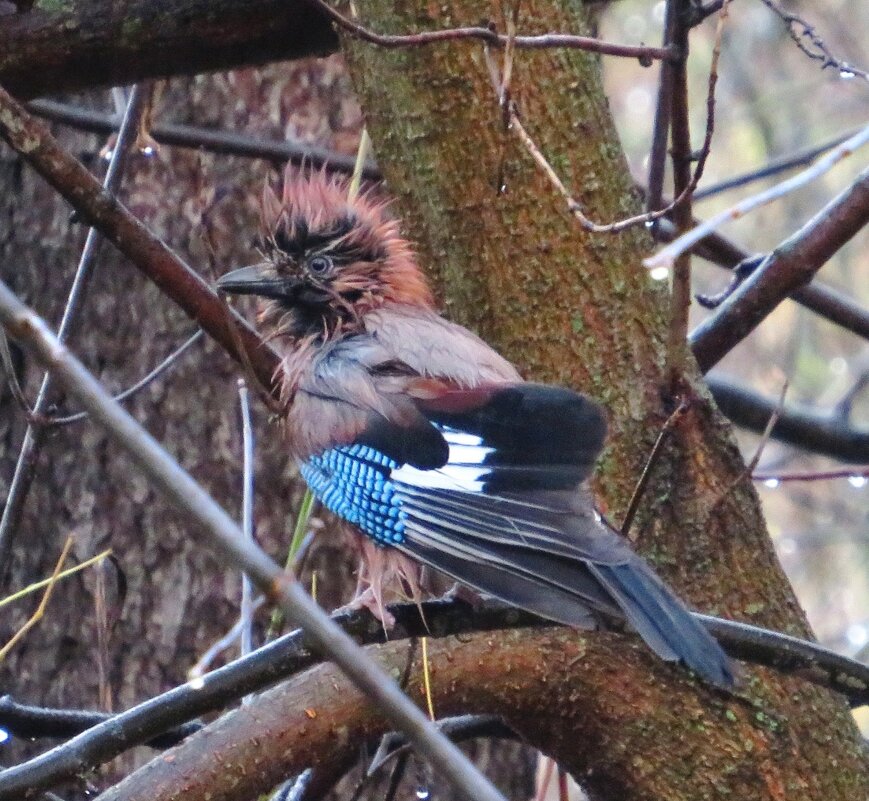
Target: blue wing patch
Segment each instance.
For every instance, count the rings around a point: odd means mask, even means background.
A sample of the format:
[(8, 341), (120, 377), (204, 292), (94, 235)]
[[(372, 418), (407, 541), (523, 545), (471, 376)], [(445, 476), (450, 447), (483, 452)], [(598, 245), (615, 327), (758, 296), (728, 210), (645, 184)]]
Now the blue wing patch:
[(394, 545), (403, 542), (406, 515), (396, 494), (394, 483), (388, 479), (391, 471), (398, 467), (398, 462), (367, 445), (354, 444), (328, 450), (303, 462), (300, 467), (300, 472), (314, 494), (328, 509), (361, 529), (381, 545)]

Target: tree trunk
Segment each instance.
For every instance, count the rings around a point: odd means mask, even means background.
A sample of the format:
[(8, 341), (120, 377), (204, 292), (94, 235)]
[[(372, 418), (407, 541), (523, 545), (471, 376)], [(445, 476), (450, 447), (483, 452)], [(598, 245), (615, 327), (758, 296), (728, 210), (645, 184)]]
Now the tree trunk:
[[(581, 230), (527, 153), (502, 123), (479, 44), (460, 43), (387, 51), (348, 39), (344, 43), (377, 157), (423, 259), (439, 283), (450, 317), (470, 326), (520, 366), (527, 378), (567, 384), (591, 394), (609, 409), (611, 434), (600, 468), (597, 487), (612, 519), (619, 520), (656, 435), (677, 401), (664, 366), (668, 300), (665, 290), (650, 280), (640, 262), (652, 247), (641, 228), (616, 235), (591, 235)], [(769, 725), (762, 728), (673, 714), (673, 709), (696, 703), (695, 696), (663, 666), (652, 668), (670, 703), (645, 704), (645, 688), (616, 679), (609, 664), (598, 703), (632, 719), (633, 725), (608, 729), (606, 762), (621, 781), (619, 797), (680, 799), (697, 797), (851, 799), (868, 795), (869, 782), (862, 742), (845, 705), (829, 692), (763, 671), (748, 671), (742, 689)], [(635, 528), (638, 547), (685, 597), (700, 609), (805, 636), (809, 627), (776, 560), (755, 494), (725, 420), (714, 407), (687, 349), (677, 355), (687, 365), (676, 387), (691, 403), (656, 467)], [(511, 89), (529, 133), (592, 218), (607, 222), (639, 211), (601, 86), (599, 59), (576, 51), (517, 51)], [(484, 15), (501, 27), (512, 6), (495, 3), (485, 9), (457, 0), (437, 4), (375, 1), (358, 8), (362, 22), (377, 31), (393, 33), (474, 24)], [(563, 710), (555, 706), (520, 729), (579, 777), (597, 768), (559, 724)], [(529, 0), (520, 5), (520, 31), (582, 30), (589, 25), (575, 0)], [(515, 650), (538, 648), (536, 633), (510, 636)], [(569, 650), (577, 635), (564, 631), (552, 637)], [(713, 693), (697, 687), (707, 706)]]
[[(240, 577), (199, 546), (170, 506), (95, 425), (84, 422), (46, 431), (35, 478), (14, 542), (0, 597), (50, 574), (68, 534), (75, 538), (71, 564), (111, 547), (115, 564), (106, 564), (99, 584), (92, 569), (59, 583), (45, 618), (0, 665), (0, 688), (20, 702), (86, 709), (121, 710), (180, 683), (206, 648), (230, 628), (238, 612)], [(131, 157), (120, 197), (209, 281), (215, 274), (252, 261), (259, 197), (269, 164), (164, 148), (154, 158)], [(284, 131), (276, 122), (353, 153), (360, 117), (339, 57), (213, 77), (176, 81), (155, 109), (158, 118), (219, 125), (277, 137)], [(236, 385), (238, 370), (220, 348), (206, 339), (125, 405), (233, 515), (241, 509), (241, 433)], [(153, 368), (195, 330), (191, 321), (104, 243), (70, 347), (115, 392), (128, 387)], [(71, 222), (69, 206), (4, 146), (0, 148), (0, 276), (54, 326), (59, 320), (84, 237), (83, 226)], [(253, 403), (257, 448), (255, 518), (258, 539), (279, 560), (284, 560), (302, 491), (263, 405)], [(319, 570), (320, 596), (325, 606), (341, 604), (354, 564), (342, 554), (337, 532), (326, 530), (307, 563)], [(0, 504), (5, 499), (24, 429), (24, 416), (0, 383)], [(57, 130), (63, 143), (103, 173), (97, 154), (106, 139)], [(36, 594), (0, 614), (0, 644), (6, 641), (36, 606)], [(43, 371), (32, 359), (21, 359), (21, 378), (28, 398), (34, 398)], [(146, 749), (106, 770), (96, 783), (105, 785), (154, 752)], [(47, 745), (4, 745), (5, 765)], [(83, 101), (110, 106), (106, 92)], [(59, 414), (77, 410), (58, 399)]]

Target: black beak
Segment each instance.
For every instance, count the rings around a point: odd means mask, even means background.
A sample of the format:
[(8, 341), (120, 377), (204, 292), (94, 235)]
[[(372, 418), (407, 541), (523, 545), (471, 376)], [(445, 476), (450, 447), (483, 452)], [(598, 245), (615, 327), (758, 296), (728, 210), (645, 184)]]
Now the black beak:
[(232, 271), (220, 277), (216, 282), (216, 286), (219, 291), (232, 294), (253, 295), (280, 300), (287, 300), (293, 298), (298, 287), (298, 281), (289, 277), (271, 276), (264, 273), (265, 264), (257, 264)]

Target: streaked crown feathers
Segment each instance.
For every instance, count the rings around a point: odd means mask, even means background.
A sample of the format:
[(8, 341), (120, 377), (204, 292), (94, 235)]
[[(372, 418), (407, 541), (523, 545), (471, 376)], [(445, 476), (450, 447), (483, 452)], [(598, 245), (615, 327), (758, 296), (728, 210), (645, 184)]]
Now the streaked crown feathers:
[(350, 198), (349, 181), (318, 169), (302, 176), (291, 166), (285, 171), (281, 196), (266, 184), (262, 196), (262, 221), (267, 256), (279, 271), (322, 254), (334, 261), (334, 274), (327, 278), (336, 298), (356, 306), (359, 314), (388, 302), (432, 306), (432, 297), (427, 282), (417, 264), (411, 243), (401, 234), (398, 222), (388, 213), (389, 201), (379, 200), (371, 190), (363, 191)]

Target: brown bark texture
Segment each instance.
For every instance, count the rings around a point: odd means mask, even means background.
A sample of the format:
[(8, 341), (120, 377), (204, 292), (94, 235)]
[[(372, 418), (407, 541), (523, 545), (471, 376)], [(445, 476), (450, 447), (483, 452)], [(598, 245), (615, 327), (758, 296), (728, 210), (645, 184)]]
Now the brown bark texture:
[[(587, 391), (610, 410), (611, 436), (599, 470), (598, 490), (613, 518), (619, 519), (659, 427), (674, 404), (664, 375), (667, 296), (652, 283), (639, 262), (651, 247), (641, 229), (610, 237), (582, 233), (531, 160), (502, 125), (480, 48), (464, 45), (387, 52), (347, 40), (346, 50), (378, 159), (411, 231), (418, 237), (421, 256), (439, 280), (450, 316), (476, 329), (532, 378), (566, 384)], [(869, 790), (864, 747), (843, 703), (824, 691), (758, 671), (747, 671), (742, 692), (758, 706), (758, 716), (772, 720), (763, 747), (752, 750), (739, 726), (693, 724), (691, 715), (671, 715), (687, 699), (661, 665), (652, 669), (668, 688), (655, 704), (645, 702), (642, 684), (622, 683), (620, 672), (598, 686), (611, 697), (595, 701), (633, 716), (641, 737), (616, 724), (607, 734), (612, 775), (622, 777), (619, 798), (864, 798)], [(638, 547), (682, 594), (700, 609), (799, 634), (809, 634), (807, 623), (773, 552), (755, 495), (726, 423), (715, 409), (693, 363), (681, 383), (692, 409), (678, 425), (647, 492), (635, 531)], [(516, 54), (511, 90), (532, 137), (595, 219), (609, 221), (637, 211), (638, 205), (601, 88), (599, 59), (578, 52), (553, 51)], [(466, 24), (485, 16), (503, 28), (510, 4), (469, 8), (467, 3), (384, 2), (360, 8), (363, 22), (380, 31), (393, 32)], [(529, 718), (519, 729), (531, 742), (542, 743), (576, 776), (596, 769), (573, 736), (562, 737), (557, 723), (543, 715)], [(586, 24), (577, 3), (530, 1), (521, 5), (518, 27), (581, 31)], [(573, 673), (578, 669), (541, 652), (535, 634), (525, 633), (511, 639), (514, 646)], [(552, 636), (568, 650), (576, 635), (564, 632)], [(556, 702), (550, 709), (556, 719), (563, 713)]]
[(0, 17), (0, 84), (21, 98), (88, 87), (123, 85), (147, 78), (196, 73), (247, 64), (263, 64), (270, 61), (331, 53), (337, 48), (337, 38), (326, 16), (302, 0), (100, 0), (41, 0), (19, 4), (20, 12)]
[[(110, 546), (115, 560), (100, 575), (90, 570), (59, 583), (44, 620), (0, 665), (0, 688), (22, 702), (86, 709), (123, 709), (185, 681), (187, 671), (210, 644), (225, 633), (237, 615), (241, 578), (196, 543), (171, 507), (94, 425), (82, 423), (46, 431), (33, 487), (14, 540), (12, 564), (4, 576), (0, 597), (50, 574), (67, 534), (74, 536), (72, 564)], [(253, 245), (258, 227), (258, 198), (270, 166), (261, 162), (162, 148), (154, 158), (132, 157), (120, 194), (125, 203), (209, 282), (216, 274), (256, 259)], [(296, 135), (354, 154), (361, 116), (339, 57), (323, 60), (174, 81), (155, 110), (162, 119), (227, 127), (269, 137)], [(232, 514), (239, 512), (241, 495), (241, 437), (236, 380), (239, 373), (222, 349), (209, 341), (193, 347), (172, 369), (128, 401), (126, 406)], [(70, 347), (115, 392), (127, 387), (147, 373), (196, 329), (190, 320), (109, 245), (103, 244)], [(69, 206), (7, 148), (0, 148), (0, 277), (56, 327), (84, 239), (84, 225), (71, 221)], [(284, 560), (301, 492), (267, 409), (253, 401), (257, 445), (255, 520), (258, 538), (278, 560)], [(339, 605), (354, 563), (342, 551), (337, 531), (323, 530), (308, 565), (318, 570), (323, 605)], [(26, 422), (3, 382), (0, 388), (0, 503), (4, 501)], [(98, 154), (106, 138), (56, 129), (63, 143), (101, 178), (105, 167)], [(36, 595), (2, 610), (0, 641), (5, 642), (36, 606)], [(88, 778), (101, 789), (154, 752), (143, 749)], [(43, 374), (38, 364), (14, 350), (26, 394), (32, 401)], [(5, 765), (54, 743), (7, 744), (0, 755)], [(109, 92), (96, 92), (74, 101), (111, 109)], [(83, 797), (83, 783), (59, 790), (68, 801)], [(54, 398), (58, 414), (77, 410), (62, 397)]]
[[(743, 698), (700, 692), (677, 667), (657, 672), (649, 668), (654, 660), (639, 642), (627, 645), (624, 637), (546, 629), (529, 632), (498, 632), (431, 641), (428, 650), (433, 702), (437, 716), (493, 712), (501, 715), (532, 744), (584, 768), (575, 774), (595, 799), (767, 798), (814, 797), (778, 764), (790, 735), (785, 722)], [(288, 776), (314, 765), (317, 788), (329, 788), (331, 778), (343, 774), (362, 742), (376, 742), (386, 722), (332, 665), (323, 665), (261, 694), (249, 705), (227, 715), (105, 793), (100, 801), (229, 801), (252, 798)], [(424, 705), (420, 647), (404, 640), (372, 650), (381, 666), (394, 675), (407, 677), (407, 692)], [(707, 747), (707, 738), (714, 739), (720, 747)]]

